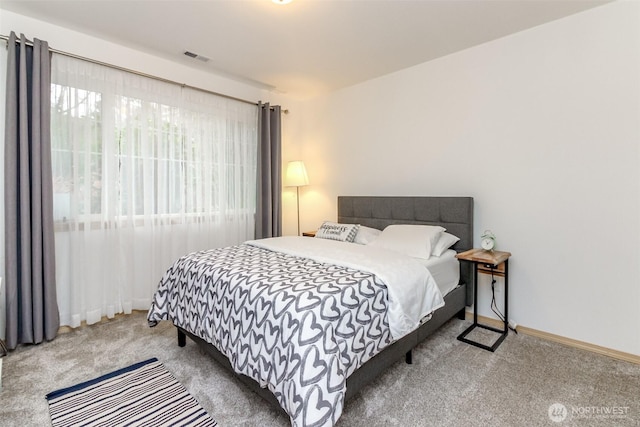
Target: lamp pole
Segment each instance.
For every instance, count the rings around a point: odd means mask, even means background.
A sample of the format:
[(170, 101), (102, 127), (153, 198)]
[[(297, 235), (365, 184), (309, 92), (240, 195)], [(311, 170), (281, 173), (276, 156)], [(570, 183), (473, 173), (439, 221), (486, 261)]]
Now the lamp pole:
[(290, 161), (287, 166), (285, 181), (285, 186), (296, 187), (296, 196), (297, 218), (297, 235), (300, 236), (300, 227), (299, 188), (309, 184), (309, 181), (304, 162), (300, 161)]
[(297, 235), (300, 236), (300, 222), (299, 203), (299, 190), (300, 186), (296, 186), (296, 190), (297, 196), (296, 194), (297, 210)]

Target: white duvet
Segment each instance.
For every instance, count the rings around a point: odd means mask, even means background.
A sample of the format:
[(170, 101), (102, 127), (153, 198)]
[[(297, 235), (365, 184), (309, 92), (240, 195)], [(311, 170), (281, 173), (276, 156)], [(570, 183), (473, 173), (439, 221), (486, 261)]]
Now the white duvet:
[(371, 273), (380, 278), (387, 287), (389, 299), (388, 317), (391, 335), (395, 341), (414, 330), (419, 326), (422, 319), (444, 305), (444, 300), (431, 274), (426, 267), (417, 260), (397, 252), (385, 249), (324, 239), (293, 236), (248, 241), (246, 244), (288, 254), (312, 259), (324, 263), (331, 263)]

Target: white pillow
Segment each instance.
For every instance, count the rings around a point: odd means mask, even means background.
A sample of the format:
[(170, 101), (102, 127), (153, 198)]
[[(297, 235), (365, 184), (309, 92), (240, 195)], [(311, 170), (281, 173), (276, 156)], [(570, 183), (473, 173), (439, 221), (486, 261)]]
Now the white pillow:
[(349, 242), (353, 242), (359, 229), (359, 224), (341, 224), (329, 221), (325, 221), (316, 232), (315, 237), (319, 238)]
[(388, 225), (377, 238), (370, 245), (396, 251), (412, 257), (424, 259), (429, 259), (433, 248), (437, 242), (440, 236), (446, 229), (440, 226), (418, 225)]
[(365, 245), (369, 244), (373, 241), (381, 234), (381, 230), (365, 226), (360, 225), (358, 231), (354, 240), (354, 243)]
[(452, 246), (460, 240), (458, 237), (446, 232), (443, 232), (437, 242), (434, 246), (431, 255), (439, 257), (445, 252)]

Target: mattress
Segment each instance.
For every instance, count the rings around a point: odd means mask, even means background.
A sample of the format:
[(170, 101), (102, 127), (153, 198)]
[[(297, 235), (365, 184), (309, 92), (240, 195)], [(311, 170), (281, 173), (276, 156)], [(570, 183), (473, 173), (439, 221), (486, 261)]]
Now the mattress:
[(455, 256), (457, 251), (450, 249), (439, 257), (433, 256), (422, 262), (428, 268), (438, 287), (442, 295), (446, 295), (458, 286), (460, 278), (460, 272), (459, 261)]

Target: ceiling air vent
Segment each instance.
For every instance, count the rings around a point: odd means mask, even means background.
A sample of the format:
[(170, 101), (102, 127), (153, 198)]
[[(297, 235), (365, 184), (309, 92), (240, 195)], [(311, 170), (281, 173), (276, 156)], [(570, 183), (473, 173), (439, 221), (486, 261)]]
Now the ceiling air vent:
[(203, 62), (208, 62), (210, 59), (201, 55), (199, 55), (195, 53), (189, 51), (185, 51), (184, 54), (185, 55), (191, 58), (197, 59)]

